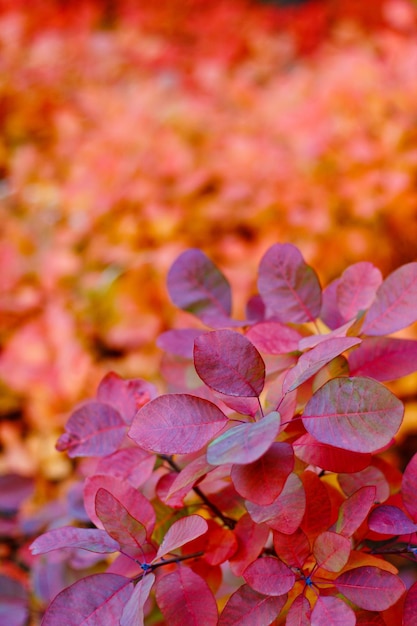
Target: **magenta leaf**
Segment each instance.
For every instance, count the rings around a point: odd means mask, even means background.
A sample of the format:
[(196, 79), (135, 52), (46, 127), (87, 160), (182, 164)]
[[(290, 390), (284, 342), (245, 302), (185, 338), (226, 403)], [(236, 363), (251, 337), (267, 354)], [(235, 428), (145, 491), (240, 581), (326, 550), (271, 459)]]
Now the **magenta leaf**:
[(28, 622), (29, 613), (28, 598), (28, 593), (21, 582), (0, 572), (0, 624), (7, 626), (25, 626)]
[(396, 535), (411, 534), (417, 532), (417, 526), (402, 510), (395, 506), (391, 505), (381, 505), (374, 509), (371, 513), (368, 520), (368, 525), (371, 530), (378, 533)]
[(313, 546), (313, 553), (319, 567), (331, 572), (340, 572), (346, 564), (349, 558), (351, 550), (351, 543), (349, 539), (335, 532), (329, 531), (324, 531), (316, 537)]
[(350, 496), (362, 487), (367, 486), (375, 487), (376, 491), (375, 500), (379, 502), (385, 501), (390, 496), (390, 486), (383, 472), (375, 466), (369, 466), (358, 472), (342, 474), (339, 474), (338, 479), (340, 486), (346, 495)]
[(117, 410), (110, 405), (95, 401), (89, 401), (72, 413), (65, 427), (66, 432), (59, 438), (55, 448), (60, 451), (67, 451), (68, 457), (89, 456), (106, 456), (118, 449), (126, 433), (126, 424)]
[(120, 621), (120, 626), (144, 626), (144, 606), (149, 596), (152, 587), (155, 581), (155, 575), (149, 572), (140, 580), (137, 583), (132, 594), (127, 602), (122, 614)]
[(315, 604), (311, 613), (311, 626), (355, 626), (356, 622), (355, 612), (342, 600), (336, 597), (328, 596), (318, 596)]
[(33, 478), (19, 475), (14, 473), (0, 475), (0, 512), (10, 515), (18, 511), (20, 506), (25, 499), (32, 495), (35, 488), (35, 484)]
[(243, 497), (257, 504), (262, 505), (271, 504), (278, 496), (281, 492), (289, 475), (292, 471), (294, 467), (294, 458), (293, 449), (290, 444), (283, 442), (272, 443), (268, 450), (256, 461), (242, 465), (232, 465), (231, 476), (232, 480), (237, 492)]
[(156, 456), (136, 446), (134, 447), (120, 449), (112, 454), (100, 459), (96, 467), (95, 474), (108, 474), (127, 481), (135, 487), (142, 485), (151, 476), (155, 463), (155, 457)]
[(371, 337), (363, 340), (361, 345), (348, 356), (350, 372), (352, 376), (368, 376), (379, 381), (385, 381), (394, 380), (415, 372), (417, 369), (417, 341), (413, 340), (393, 338), (389, 337)]
[(99, 488), (96, 493), (95, 500), (96, 513), (108, 534), (112, 537), (122, 546), (128, 546), (141, 549), (142, 544), (146, 542), (147, 533), (144, 525), (133, 517), (122, 503), (108, 491), (103, 488)]
[(335, 358), (350, 348), (362, 342), (361, 339), (352, 337), (334, 337), (320, 343), (309, 351), (301, 355), (296, 365), (288, 371), (283, 383), (283, 394), (294, 390), (318, 372), (323, 367)]
[(264, 557), (258, 559), (249, 565), (244, 571), (242, 575), (246, 583), (254, 590), (265, 595), (276, 596), (281, 596), (291, 590), (295, 582), (295, 575), (289, 567), (279, 559), (274, 557)]
[(169, 294), (174, 304), (180, 308), (193, 314), (203, 320), (208, 317), (228, 317), (231, 313), (231, 292), (229, 283), (223, 274), (209, 258), (201, 251), (197, 249), (189, 249), (180, 255), (172, 265), (168, 274), (167, 282)]
[(85, 577), (79, 580), (59, 593), (49, 606), (42, 620), (42, 626), (57, 626), (57, 624), (65, 624), (65, 626), (79, 626), (83, 624), (90, 626), (112, 626), (118, 624), (125, 606), (133, 590), (133, 584), (130, 579), (116, 574), (100, 573)]
[(376, 488), (373, 486), (363, 486), (356, 491), (345, 500), (339, 507), (338, 518), (332, 529), (346, 537), (351, 537), (353, 534), (365, 520), (376, 499)]
[(302, 419), (306, 430), (319, 441), (345, 449), (360, 453), (374, 452), (388, 445), (398, 430), (402, 422), (404, 410), (402, 402), (391, 392), (385, 387), (372, 379), (359, 377), (349, 378), (340, 377), (330, 380), (317, 391), (308, 402), (305, 408)]
[(223, 394), (219, 392), (215, 392), (215, 396), (224, 403), (227, 407), (231, 408), (235, 412), (240, 413), (243, 415), (248, 415), (254, 418), (259, 412), (260, 405), (258, 397), (246, 397), (230, 396)]
[(131, 424), (133, 418), (138, 410), (145, 404), (157, 395), (156, 387), (152, 384), (142, 379), (131, 379), (125, 380), (113, 372), (109, 372), (101, 381), (97, 391), (97, 398), (100, 402), (108, 404), (114, 407), (119, 413), (127, 424)]
[(227, 463), (242, 464), (252, 463), (258, 459), (266, 452), (273, 442), (278, 433), (280, 425), (280, 415), (275, 411), (256, 422), (241, 424), (230, 428), (209, 444), (207, 451), (207, 461), (212, 465), (219, 465)]
[(176, 570), (158, 579), (156, 583), (156, 601), (165, 619), (165, 623), (171, 626), (183, 626), (187, 624), (210, 626), (218, 626), (218, 613), (216, 601), (210, 589), (205, 581), (188, 567), (178, 566)]
[(416, 452), (409, 462), (403, 474), (401, 488), (404, 506), (407, 511), (413, 520), (413, 521), (417, 521), (417, 500), (416, 496), (417, 474), (417, 454)]
[(371, 263), (367, 262), (359, 262), (352, 265), (345, 270), (339, 280), (337, 285), (336, 292), (337, 306), (344, 320), (349, 320), (355, 317), (361, 312), (369, 308), (373, 302), (378, 288), (382, 282), (382, 276), (380, 270)]
[(405, 588), (404, 584), (400, 578), (392, 573), (373, 566), (362, 566), (343, 572), (334, 582), (336, 587), (346, 598), (361, 608), (372, 611), (382, 611), (388, 608), (397, 602), (404, 592)]
[(271, 596), (260, 594), (245, 583), (235, 591), (230, 597), (225, 606), (219, 619), (218, 626), (255, 626), (269, 626), (278, 615), (285, 604), (286, 600), (286, 595), (276, 596)]
[(408, 326), (417, 320), (416, 302), (417, 300), (417, 263), (413, 262), (402, 266), (394, 271), (386, 278), (377, 291), (376, 297), (374, 302), (369, 309), (362, 328), (362, 332), (366, 335), (376, 336), (389, 334)]
[(302, 337), (298, 331), (293, 328), (279, 322), (271, 321), (264, 321), (256, 324), (249, 328), (245, 336), (250, 340), (259, 351), (268, 354), (286, 354), (292, 352), (297, 351), (299, 342)]
[(265, 377), (265, 365), (261, 356), (253, 344), (244, 335), (228, 329), (224, 329), (202, 334), (194, 340), (194, 362), (197, 373), (206, 385), (217, 391), (231, 396), (258, 397), (263, 389)]
[(294, 601), (288, 611), (285, 624), (288, 626), (311, 626), (311, 609), (310, 604), (306, 597), (300, 594)]
[(208, 525), (205, 519), (198, 515), (190, 515), (174, 522), (172, 526), (168, 530), (160, 546), (156, 555), (155, 560), (163, 557), (167, 554), (173, 551), (203, 534), (208, 531)]
[(273, 533), (273, 540), (275, 551), (286, 564), (292, 567), (302, 569), (311, 552), (310, 544), (307, 536), (300, 527), (295, 532), (290, 535), (274, 530)]
[(293, 444), (294, 454), (306, 463), (315, 465), (323, 469), (332, 471), (337, 473), (342, 472), (356, 472), (361, 470), (368, 466), (371, 460), (371, 454), (367, 453), (360, 453), (344, 450), (338, 447), (320, 442), (307, 433), (298, 438)]
[(409, 588), (405, 597), (404, 607), (403, 618), (402, 626), (415, 626), (416, 622), (417, 608), (417, 581)]
[(275, 244), (267, 250), (259, 265), (258, 285), (259, 293), (270, 311), (278, 321), (283, 322), (300, 323), (314, 321), (319, 315), (321, 307), (321, 287), (316, 274), (312, 268), (306, 264), (299, 250), (291, 244)]
[(209, 401), (189, 394), (167, 394), (158, 397), (144, 406), (137, 414), (129, 431), (129, 436), (141, 447), (147, 450), (162, 454), (184, 454), (198, 451), (223, 428), (228, 419), (216, 405)]
[(337, 278), (327, 285), (323, 291), (322, 296), (322, 304), (320, 314), (320, 318), (331, 330), (336, 329), (344, 324), (345, 320), (339, 310), (337, 302), (337, 292), (340, 282), (340, 278)]
[(109, 536), (105, 530), (97, 529), (78, 528), (69, 526), (53, 529), (48, 531), (34, 540), (30, 547), (31, 552), (35, 555), (44, 553), (61, 548), (79, 548), (93, 552), (102, 553), (112, 553), (120, 550), (119, 543)]
[(238, 550), (233, 555), (230, 560), (230, 566), (232, 571), (235, 576), (240, 576), (246, 567), (258, 557), (264, 547), (266, 541), (270, 532), (269, 528), (265, 525), (255, 523), (248, 514), (244, 514), (238, 521), (235, 527), (234, 533), (238, 541)]
[(203, 332), (201, 329), (194, 329), (190, 328), (188, 329), (175, 329), (166, 331), (159, 335), (157, 342), (158, 347), (165, 351), (175, 355), (190, 359), (193, 359), (194, 343), (195, 339)]
[(177, 475), (174, 481), (171, 485), (167, 494), (168, 499), (175, 494), (187, 487), (191, 488), (197, 480), (211, 471), (216, 466), (210, 465), (207, 461), (205, 453), (204, 455), (198, 457), (188, 463)]

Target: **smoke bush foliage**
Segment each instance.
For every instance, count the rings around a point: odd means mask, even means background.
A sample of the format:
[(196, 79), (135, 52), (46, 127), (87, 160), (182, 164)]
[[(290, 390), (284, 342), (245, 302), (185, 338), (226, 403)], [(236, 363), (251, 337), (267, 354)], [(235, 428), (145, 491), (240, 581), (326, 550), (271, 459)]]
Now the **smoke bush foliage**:
[(417, 454), (402, 473), (389, 463), (387, 453), (403, 421), (404, 405), (384, 383), (417, 370), (417, 341), (391, 336), (417, 320), (417, 262), (402, 266), (384, 280), (379, 270), (369, 262), (355, 263), (324, 289), (296, 246), (276, 243), (266, 252), (259, 265), (258, 294), (249, 300), (244, 320), (233, 320), (231, 290), (228, 280), (204, 253), (194, 248), (181, 254), (168, 273), (168, 288), (173, 303), (197, 318), (193, 328), (169, 330), (157, 340), (165, 353), (161, 367), (170, 393), (159, 394), (153, 385), (141, 379), (124, 380), (112, 372), (101, 381), (95, 398), (74, 410), (56, 447), (71, 457), (87, 457), (82, 497), (87, 521), (76, 526), (51, 527), (30, 545), (33, 554), (89, 555), (83, 561), (92, 571), (58, 593), (45, 612), (42, 625), (138, 626), (144, 624), (244, 626), (345, 624), (414, 624), (417, 611), (417, 583), (407, 589), (395, 564), (400, 556), (415, 562), (417, 551)]

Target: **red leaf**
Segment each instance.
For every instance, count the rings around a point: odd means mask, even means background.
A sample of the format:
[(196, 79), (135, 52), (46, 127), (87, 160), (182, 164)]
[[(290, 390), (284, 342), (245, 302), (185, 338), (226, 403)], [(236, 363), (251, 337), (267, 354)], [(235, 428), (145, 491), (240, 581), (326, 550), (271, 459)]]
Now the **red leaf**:
[(388, 498), (390, 494), (390, 486), (383, 472), (375, 466), (369, 466), (363, 470), (350, 474), (339, 474), (338, 481), (345, 494), (349, 496), (355, 493), (359, 488), (368, 486), (376, 488), (375, 501), (382, 502)]
[(372, 611), (382, 611), (390, 607), (401, 597), (405, 590), (404, 584), (399, 577), (387, 571), (371, 566), (363, 566), (346, 571), (343, 573), (334, 581), (337, 588), (346, 598), (361, 608)]
[(207, 532), (189, 544), (189, 548), (190, 552), (197, 552), (202, 551), (204, 554), (204, 560), (209, 564), (213, 566), (221, 564), (230, 559), (236, 553), (238, 546), (238, 541), (235, 532), (225, 527), (221, 527), (218, 523), (213, 520), (207, 520), (208, 528)]
[(261, 525), (254, 522), (248, 514), (244, 514), (239, 520), (234, 530), (234, 533), (238, 541), (238, 549), (230, 559), (230, 566), (232, 571), (235, 576), (240, 576), (246, 567), (257, 558), (265, 545), (270, 531), (266, 525)]
[(398, 430), (402, 422), (404, 410), (402, 402), (384, 386), (371, 379), (359, 377), (353, 378), (339, 378), (331, 379), (318, 390), (307, 403), (302, 417), (303, 423), (308, 432), (319, 441), (345, 449), (363, 453), (374, 452), (388, 445)]
[(382, 276), (380, 270), (368, 262), (359, 262), (352, 265), (345, 270), (341, 276), (336, 289), (337, 306), (344, 320), (349, 320), (370, 307), (375, 298), (377, 290), (382, 282)]
[(121, 546), (128, 546), (141, 549), (142, 544), (146, 543), (147, 534), (146, 529), (143, 524), (133, 517), (122, 503), (108, 491), (103, 488), (99, 488), (96, 493), (95, 500), (95, 505), (96, 513), (108, 534), (116, 540)]
[(280, 423), (280, 416), (278, 412), (273, 412), (256, 422), (241, 424), (230, 428), (209, 444), (207, 451), (207, 460), (212, 465), (219, 465), (227, 463), (244, 464), (251, 463), (261, 457), (269, 448), (278, 434)]
[(200, 329), (194, 329), (190, 328), (188, 329), (174, 329), (163, 332), (157, 339), (157, 346), (166, 352), (189, 359), (193, 359), (194, 341), (203, 331)]
[(202, 334), (194, 340), (194, 362), (197, 373), (206, 385), (217, 391), (231, 396), (258, 397), (263, 389), (265, 377), (265, 365), (261, 356), (253, 344), (243, 334), (227, 329), (223, 329)]
[(355, 626), (356, 622), (356, 618), (354, 612), (347, 604), (337, 597), (327, 596), (318, 596), (318, 597), (311, 614), (311, 626), (323, 626), (324, 624), (327, 626)]
[(31, 544), (30, 549), (33, 555), (42, 554), (60, 548), (81, 548), (92, 552), (103, 553), (112, 553), (120, 550), (119, 543), (109, 536), (105, 530), (97, 529), (78, 528), (69, 526), (57, 528), (48, 531), (35, 539), (35, 541)]
[(244, 571), (242, 575), (246, 583), (254, 590), (265, 595), (280, 596), (291, 590), (295, 582), (295, 575), (287, 565), (277, 558), (273, 557), (264, 557), (258, 559), (249, 565)]
[(283, 394), (294, 390), (314, 375), (332, 360), (350, 348), (360, 343), (362, 339), (351, 337), (334, 337), (320, 343), (309, 351), (301, 355), (296, 365), (288, 371), (283, 383)]
[(246, 332), (246, 336), (260, 352), (267, 354), (285, 354), (299, 350), (298, 346), (299, 342), (302, 337), (294, 328), (285, 325), (279, 322), (271, 321), (265, 321), (254, 325)]
[(350, 372), (352, 376), (368, 376), (379, 381), (386, 381), (398, 379), (414, 372), (417, 370), (417, 341), (387, 337), (374, 337), (363, 340), (361, 345), (348, 356)]
[(311, 626), (311, 609), (310, 604), (307, 598), (303, 595), (299, 595), (294, 601), (291, 606), (287, 614), (285, 625), (287, 626)]
[(310, 539), (324, 530), (327, 529), (331, 522), (331, 516), (332, 510), (330, 497), (325, 485), (316, 473), (306, 470), (301, 476), (306, 498), (306, 507), (304, 516), (301, 525), (303, 531), (307, 534)]
[(114, 372), (110, 372), (101, 381), (97, 391), (97, 399), (101, 402), (111, 405), (118, 411), (126, 423), (130, 425), (133, 418), (138, 410), (145, 404), (157, 395), (156, 387), (152, 384), (142, 379), (123, 379)]
[(351, 537), (354, 533), (365, 520), (376, 499), (376, 488), (373, 486), (364, 486), (360, 488), (344, 501), (339, 508), (338, 520), (334, 525), (333, 529), (337, 532), (346, 537)]
[(141, 448), (161, 454), (184, 454), (197, 451), (201, 448), (224, 427), (228, 419), (221, 410), (210, 401), (187, 394), (166, 394), (159, 397), (145, 405), (137, 414), (129, 431), (129, 435)]
[(331, 531), (325, 531), (316, 537), (313, 546), (313, 553), (319, 567), (331, 572), (340, 572), (346, 564), (349, 558), (351, 550), (351, 543), (349, 539), (341, 535)]
[(259, 265), (258, 285), (259, 293), (272, 314), (281, 322), (301, 323), (313, 321), (318, 317), (321, 307), (321, 288), (316, 274), (312, 268), (306, 264), (299, 250), (291, 244), (275, 244), (267, 250)]
[(294, 467), (294, 459), (293, 448), (289, 443), (278, 442), (272, 444), (270, 448), (257, 460), (251, 463), (244, 465), (233, 465), (231, 471), (231, 477), (237, 492), (243, 497), (257, 504), (262, 505), (271, 504), (280, 494), (289, 475), (292, 471)]
[(65, 427), (66, 432), (57, 440), (56, 448), (60, 451), (67, 451), (68, 457), (87, 456), (106, 456), (118, 449), (126, 433), (126, 425), (118, 411), (108, 404), (91, 400), (72, 413)]
[(360, 453), (344, 450), (335, 446), (320, 442), (313, 438), (310, 434), (306, 433), (293, 443), (294, 452), (296, 456), (305, 462), (336, 473), (343, 472), (356, 472), (361, 470), (369, 465), (371, 458), (371, 454), (367, 453)]
[(219, 619), (218, 626), (259, 626), (269, 626), (278, 615), (285, 604), (286, 600), (286, 596), (266, 596), (257, 592), (245, 583), (240, 587), (231, 595), (226, 604)]
[(258, 523), (265, 523), (272, 528), (288, 535), (294, 533), (300, 524), (305, 512), (306, 502), (306, 498), (302, 482), (296, 474), (292, 473), (288, 478), (283, 489), (277, 499), (269, 505), (261, 506), (246, 500), (246, 507), (253, 520)]
[(417, 452), (409, 462), (403, 474), (401, 490), (404, 506), (411, 517), (412, 517), (413, 521), (417, 521), (417, 500), (416, 496), (417, 474)]
[(395, 506), (389, 505), (382, 505), (375, 508), (371, 513), (368, 520), (368, 525), (371, 531), (383, 534), (400, 535), (417, 532), (417, 526), (402, 510)]
[(362, 332), (367, 335), (376, 336), (389, 334), (406, 327), (416, 321), (417, 317), (416, 309), (417, 293), (417, 263), (413, 262), (402, 266), (394, 271), (386, 278), (377, 291), (376, 297), (374, 302), (369, 309), (362, 328)]
[(386, 623), (379, 613), (374, 612), (362, 611), (358, 611), (356, 614), (356, 626), (386, 626)]
[(80, 624), (87, 624), (105, 626), (112, 626), (118, 624), (125, 606), (133, 590), (133, 584), (130, 579), (120, 575), (103, 573), (91, 575), (81, 579), (58, 594), (49, 606), (42, 620), (42, 626), (57, 626), (57, 624), (65, 624), (65, 626), (80, 626)]
[(176, 570), (157, 580), (156, 587), (156, 600), (168, 626), (183, 626), (187, 624), (210, 626), (216, 626), (218, 622), (218, 613), (215, 599), (206, 582), (187, 567), (179, 566)]
[(302, 569), (311, 552), (310, 543), (305, 533), (299, 527), (294, 533), (290, 535), (273, 530), (273, 541), (276, 554), (288, 565), (292, 567), (296, 567)]
[(409, 588), (405, 597), (404, 607), (403, 618), (402, 626), (416, 626), (417, 606), (417, 581)]
[(230, 316), (231, 312), (231, 293), (230, 286), (226, 278), (209, 258), (201, 251), (197, 249), (189, 249), (180, 255), (172, 265), (168, 274), (167, 283), (169, 294), (174, 304), (180, 308), (195, 315), (204, 321), (207, 317)]
[(120, 626), (144, 626), (144, 606), (149, 596), (153, 584), (155, 580), (155, 575), (149, 571), (142, 579), (138, 581), (133, 592), (125, 606), (120, 621)]
[(198, 515), (190, 515), (174, 522), (165, 535), (156, 555), (155, 560), (160, 559), (166, 555), (203, 534), (208, 531), (208, 525), (205, 519)]

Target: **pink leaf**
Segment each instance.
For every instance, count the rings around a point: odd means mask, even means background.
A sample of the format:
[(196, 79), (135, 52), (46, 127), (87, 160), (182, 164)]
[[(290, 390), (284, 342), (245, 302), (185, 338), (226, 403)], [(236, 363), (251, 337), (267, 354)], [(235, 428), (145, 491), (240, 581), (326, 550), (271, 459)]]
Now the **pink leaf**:
[(28, 477), (13, 473), (8, 473), (0, 475), (0, 512), (2, 512), (10, 515), (18, 511), (23, 501), (33, 494), (35, 487), (34, 479), (32, 477)]
[(128, 578), (114, 574), (101, 573), (88, 576), (79, 580), (58, 594), (49, 606), (42, 620), (42, 626), (57, 626), (57, 624), (65, 624), (65, 626), (79, 626), (86, 623), (90, 626), (112, 626), (118, 624), (125, 606), (133, 590), (133, 582)]
[(386, 381), (398, 379), (414, 372), (417, 370), (417, 341), (387, 337), (374, 337), (363, 340), (361, 345), (348, 356), (350, 372), (352, 376), (368, 376), (379, 381)]
[(333, 528), (337, 532), (346, 537), (351, 537), (354, 533), (365, 520), (376, 499), (376, 488), (373, 486), (363, 486), (347, 498), (339, 507), (338, 519)]
[(310, 604), (307, 598), (303, 595), (299, 595), (294, 601), (291, 606), (287, 614), (285, 625), (287, 626), (311, 626), (311, 609)]
[(276, 554), (288, 565), (292, 567), (296, 567), (302, 569), (311, 552), (310, 543), (305, 533), (299, 527), (295, 532), (290, 535), (282, 533), (278, 531), (273, 530), (273, 541)]
[(68, 457), (87, 456), (106, 456), (118, 449), (126, 433), (126, 425), (119, 412), (110, 405), (100, 402), (92, 401), (86, 403), (72, 413), (65, 427), (66, 431), (58, 440), (56, 447), (59, 451), (67, 451)]
[(368, 262), (359, 262), (352, 265), (345, 270), (340, 278), (337, 287), (337, 306), (344, 320), (349, 320), (354, 317), (360, 312), (369, 308), (374, 300), (378, 288), (382, 282), (382, 276), (380, 270)]
[(234, 411), (242, 414), (243, 415), (248, 415), (254, 418), (259, 412), (260, 406), (258, 397), (245, 397), (231, 396), (216, 392), (215, 396), (220, 400), (228, 407)]
[(409, 589), (405, 597), (402, 626), (415, 626), (416, 622), (417, 610), (417, 581)]
[(246, 332), (246, 336), (260, 352), (267, 354), (286, 354), (298, 350), (298, 344), (302, 336), (293, 328), (285, 325), (279, 322), (271, 321), (265, 321), (254, 325)]
[(210, 464), (215, 465), (219, 465), (227, 463), (242, 464), (252, 463), (258, 459), (268, 450), (278, 433), (280, 425), (280, 414), (274, 411), (257, 422), (242, 424), (230, 428), (209, 444), (207, 451), (207, 459)]
[(97, 474), (107, 474), (127, 481), (136, 488), (143, 484), (151, 476), (155, 463), (155, 457), (156, 456), (136, 446), (134, 447), (120, 449), (113, 453), (99, 460), (95, 472)]
[(367, 335), (376, 336), (389, 334), (406, 327), (416, 321), (417, 317), (416, 307), (417, 295), (417, 263), (413, 262), (402, 266), (393, 272), (386, 278), (377, 291), (376, 297), (374, 302), (369, 309), (362, 328), (362, 332)]
[(28, 622), (29, 614), (28, 595), (27, 591), (21, 582), (0, 572), (0, 623), (4, 626), (25, 626)]
[(167, 280), (169, 295), (176, 306), (195, 315), (204, 321), (206, 317), (231, 316), (231, 293), (230, 286), (226, 278), (209, 258), (201, 251), (197, 249), (189, 249), (180, 255), (173, 264), (168, 274)]
[(99, 488), (96, 493), (95, 500), (96, 513), (108, 534), (116, 540), (121, 546), (128, 546), (141, 549), (142, 544), (146, 542), (147, 532), (143, 524), (133, 517), (122, 503), (108, 491), (103, 488)]
[(355, 626), (356, 622), (356, 618), (352, 609), (344, 602), (338, 598), (330, 596), (318, 596), (316, 604), (315, 604), (311, 614), (311, 626), (323, 626), (324, 624), (327, 626)]
[(340, 534), (330, 531), (325, 531), (316, 537), (313, 546), (313, 553), (319, 567), (331, 572), (340, 572), (346, 564), (349, 558), (351, 550), (351, 544), (350, 540)]
[(295, 582), (295, 575), (287, 565), (277, 558), (273, 557), (264, 557), (258, 559), (249, 565), (244, 571), (242, 575), (246, 583), (254, 590), (265, 595), (280, 596), (291, 590)]
[(416, 496), (417, 474), (417, 454), (416, 452), (409, 462), (403, 474), (401, 488), (404, 507), (415, 522), (417, 522), (417, 500)]
[(217, 391), (231, 396), (258, 397), (263, 390), (265, 375), (265, 366), (261, 356), (255, 347), (244, 335), (228, 329), (224, 329), (201, 334), (194, 342), (194, 362), (197, 373), (208, 386)]
[(243, 465), (232, 465), (231, 476), (234, 485), (238, 493), (243, 497), (257, 504), (262, 505), (271, 504), (280, 494), (289, 475), (292, 471), (294, 467), (294, 457), (292, 445), (282, 442), (277, 443), (273, 443), (267, 451), (257, 461)]
[(322, 305), (320, 313), (320, 319), (331, 329), (336, 329), (344, 324), (345, 320), (339, 310), (337, 302), (337, 292), (340, 282), (340, 278), (337, 278), (327, 285), (322, 294)]
[(338, 473), (341, 472), (357, 472), (369, 465), (372, 456), (368, 453), (360, 453), (344, 450), (338, 447), (320, 442), (307, 433), (296, 440), (293, 445), (295, 455), (306, 463), (315, 465), (323, 469)]
[(187, 487), (191, 488), (198, 479), (210, 472), (216, 466), (210, 465), (207, 461), (205, 454), (189, 462), (176, 477), (174, 481), (171, 485), (167, 494), (167, 499)]
[(385, 570), (372, 566), (363, 566), (343, 572), (335, 581), (335, 584), (338, 590), (349, 600), (361, 608), (372, 611), (382, 611), (388, 608), (397, 602), (404, 592), (405, 588), (404, 584), (399, 577)]
[(156, 387), (152, 384), (142, 379), (131, 379), (125, 380), (113, 372), (109, 372), (101, 381), (97, 391), (97, 399), (101, 402), (111, 405), (117, 410), (127, 424), (130, 424), (137, 411), (145, 404), (157, 395)]
[(368, 525), (371, 531), (383, 534), (400, 535), (417, 532), (417, 526), (402, 510), (395, 506), (389, 505), (381, 505), (374, 509), (371, 513), (368, 520)]
[(190, 328), (188, 329), (175, 329), (166, 331), (159, 336), (156, 342), (159, 348), (160, 348), (166, 352), (189, 359), (193, 359), (194, 343), (195, 339), (203, 332), (201, 329), (194, 329)]
[(317, 391), (308, 402), (305, 408), (302, 420), (307, 431), (319, 441), (345, 449), (360, 453), (374, 452), (390, 443), (402, 423), (404, 408), (402, 402), (384, 386), (371, 379), (359, 377), (353, 378), (346, 378), (342, 377), (330, 380)]
[(312, 268), (306, 264), (299, 250), (291, 244), (275, 244), (267, 250), (259, 265), (258, 285), (259, 293), (272, 314), (281, 322), (301, 323), (313, 321), (318, 317), (321, 307), (321, 288), (316, 274)]
[(120, 550), (119, 543), (109, 536), (106, 530), (96, 529), (79, 528), (68, 526), (50, 530), (35, 539), (35, 541), (31, 544), (30, 549), (33, 555), (42, 554), (60, 548), (81, 548), (92, 552), (103, 553), (112, 553)]
[(346, 474), (339, 474), (338, 479), (340, 486), (346, 495), (350, 496), (362, 487), (374, 487), (376, 490), (375, 501), (382, 502), (388, 498), (390, 494), (390, 486), (383, 472), (375, 466), (370, 466), (358, 472)]
[(307, 352), (300, 356), (296, 365), (289, 371), (284, 380), (283, 385), (283, 394), (294, 390), (318, 372), (322, 368), (335, 358), (350, 348), (362, 342), (359, 338), (347, 337), (334, 337), (322, 342)]
[(150, 592), (155, 580), (155, 575), (149, 572), (138, 581), (133, 592), (125, 606), (120, 621), (120, 626), (144, 626), (144, 606), (149, 596)]
[(305, 512), (306, 502), (306, 498), (302, 482), (296, 474), (292, 473), (288, 478), (283, 489), (277, 499), (269, 505), (261, 506), (246, 500), (246, 507), (253, 520), (257, 523), (265, 523), (272, 528), (288, 535), (294, 533), (300, 524)]
[(190, 515), (174, 522), (167, 532), (160, 546), (156, 555), (155, 560), (163, 557), (167, 554), (173, 551), (203, 534), (208, 531), (208, 524), (200, 515)]
[(266, 525), (261, 525), (254, 522), (248, 514), (244, 514), (238, 521), (234, 530), (234, 533), (238, 541), (238, 549), (230, 560), (230, 566), (232, 571), (235, 576), (240, 576), (246, 567), (258, 557), (266, 542), (270, 531)]
[(210, 626), (217, 626), (218, 620), (218, 614), (216, 601), (210, 589), (205, 581), (188, 567), (178, 566), (176, 570), (157, 580), (156, 587), (156, 600), (168, 626), (183, 626), (187, 624)]
[(286, 596), (266, 596), (257, 592), (245, 583), (240, 587), (231, 595), (226, 604), (219, 619), (218, 626), (259, 626), (269, 626), (278, 615), (285, 604), (286, 600)]
[(129, 435), (141, 448), (161, 454), (183, 454), (198, 451), (222, 429), (227, 421), (227, 416), (214, 404), (207, 400), (187, 394), (166, 394), (159, 397), (145, 405), (137, 414), (129, 431)]

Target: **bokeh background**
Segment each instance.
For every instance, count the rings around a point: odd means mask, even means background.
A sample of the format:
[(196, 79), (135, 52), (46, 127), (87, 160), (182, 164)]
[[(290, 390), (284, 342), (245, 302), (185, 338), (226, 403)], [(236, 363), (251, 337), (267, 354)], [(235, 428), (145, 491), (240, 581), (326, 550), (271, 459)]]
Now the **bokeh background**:
[[(61, 498), (71, 480), (74, 465), (54, 448), (70, 411), (80, 400), (93, 395), (100, 379), (110, 369), (125, 377), (141, 377), (160, 384), (158, 366), (161, 354), (154, 342), (159, 333), (182, 322), (168, 298), (164, 280), (171, 263), (185, 248), (199, 247), (221, 267), (233, 285), (235, 315), (241, 314), (246, 300), (256, 289), (256, 266), (268, 247), (278, 241), (298, 245), (325, 285), (354, 261), (371, 260), (385, 274), (417, 257), (417, 3), (412, 0), (275, 0), (77, 0), (0, 0), (0, 538), (0, 575), (16, 582), (31, 599), (30, 608), (15, 625), (35, 624), (54, 587), (39, 588), (27, 547), (32, 534), (42, 530), (43, 512)], [(412, 426), (417, 415), (415, 378), (410, 377), (396, 389), (408, 401), (408, 438), (404, 440), (404, 454), (410, 454), (415, 441)]]

